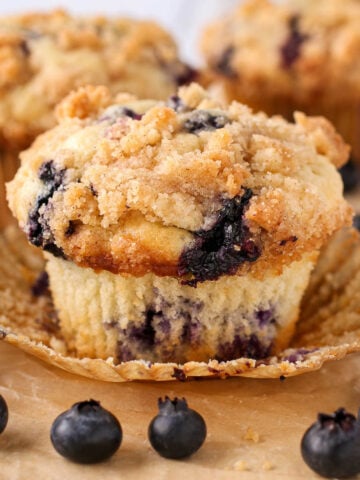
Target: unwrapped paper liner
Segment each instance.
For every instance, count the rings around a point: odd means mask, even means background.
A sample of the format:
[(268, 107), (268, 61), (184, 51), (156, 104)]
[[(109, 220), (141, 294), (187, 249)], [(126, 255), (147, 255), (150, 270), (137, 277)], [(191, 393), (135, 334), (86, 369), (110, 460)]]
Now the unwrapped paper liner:
[(197, 377), (211, 377), (224, 378), (236, 376), (259, 378), (283, 378), (319, 369), (324, 362), (342, 358), (350, 353), (360, 351), (360, 238), (356, 230), (346, 229), (337, 234), (322, 253), (317, 267), (313, 273), (309, 287), (303, 301), (302, 312), (297, 331), (290, 348), (284, 350), (281, 354), (264, 359), (241, 358), (225, 362), (213, 360), (207, 362), (188, 362), (181, 365), (174, 363), (153, 363), (137, 360), (115, 364), (113, 359), (76, 358), (67, 350), (60, 331), (50, 295), (34, 291), (34, 286), (44, 268), (42, 254), (29, 245), (21, 232), (14, 225), (3, 230), (0, 239), (0, 335), (1, 339), (20, 348), (50, 364), (76, 374), (105, 381), (118, 382), (137, 380), (148, 380), (161, 381), (178, 380), (183, 381)]

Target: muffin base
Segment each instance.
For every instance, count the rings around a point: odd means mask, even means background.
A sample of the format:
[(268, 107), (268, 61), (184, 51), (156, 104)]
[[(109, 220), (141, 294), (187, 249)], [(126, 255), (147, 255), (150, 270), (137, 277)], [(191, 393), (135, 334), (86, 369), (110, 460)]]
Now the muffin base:
[[(41, 274), (44, 264), (41, 253), (28, 245), (24, 236), (17, 228), (12, 226), (0, 234), (0, 303), (1, 307), (0, 324), (0, 340), (15, 346), (47, 363), (77, 375), (108, 382), (122, 382), (138, 380), (154, 381), (187, 380), (201, 377), (212, 378), (223, 378), (241, 376), (262, 379), (283, 378), (310, 372), (319, 369), (325, 362), (338, 360), (351, 353), (360, 351), (360, 319), (357, 308), (350, 304), (348, 309), (343, 313), (343, 293), (347, 294), (346, 283), (349, 275), (341, 275), (347, 268), (342, 260), (346, 251), (350, 261), (352, 284), (357, 284), (358, 263), (350, 260), (360, 253), (359, 235), (352, 235), (349, 249), (349, 237), (345, 230), (345, 244), (341, 235), (324, 250), (320, 262), (320, 271), (316, 268), (312, 276), (311, 286), (303, 300), (303, 305), (308, 305), (310, 295), (311, 305), (321, 305), (323, 300), (322, 290), (327, 291), (330, 281), (338, 302), (340, 321), (336, 317), (336, 331), (332, 332), (331, 316), (323, 321), (318, 318), (315, 324), (312, 317), (301, 315), (294, 337), (289, 348), (274, 356), (259, 360), (244, 358), (223, 362), (212, 360), (208, 362), (189, 362), (180, 365), (176, 363), (154, 363), (138, 360), (116, 364), (112, 358), (103, 359), (95, 358), (77, 358), (68, 350), (60, 331), (55, 312), (47, 291), (34, 296), (33, 284), (36, 278)], [(312, 338), (298, 334), (309, 330), (313, 332)], [(328, 268), (327, 261), (329, 257), (335, 270)], [(357, 324), (349, 328), (349, 323), (343, 319), (351, 320)], [(323, 336), (325, 326), (331, 335)], [(334, 273), (338, 280), (333, 284)], [(358, 295), (354, 296), (351, 290), (352, 299), (356, 299)]]
[(218, 360), (225, 361), (243, 357), (259, 359), (278, 352), (287, 346), (292, 336), (298, 316), (301, 297), (308, 283), (315, 255), (309, 255), (285, 268), (281, 275), (268, 276), (259, 281), (250, 275), (223, 277), (216, 281), (199, 284), (196, 288), (181, 285), (177, 279), (170, 277), (158, 277), (150, 273), (142, 277), (122, 276), (104, 271), (97, 273), (91, 269), (79, 267), (71, 262), (47, 254), (47, 266), (52, 294), (59, 318), (61, 331), (69, 348), (79, 357), (104, 358), (112, 357), (118, 362), (140, 359), (152, 362), (177, 362)]

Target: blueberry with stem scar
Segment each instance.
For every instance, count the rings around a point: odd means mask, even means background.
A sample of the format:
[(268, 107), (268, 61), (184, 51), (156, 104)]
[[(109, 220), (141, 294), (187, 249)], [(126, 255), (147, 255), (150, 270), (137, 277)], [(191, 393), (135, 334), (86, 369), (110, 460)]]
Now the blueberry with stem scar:
[(301, 451), (303, 459), (310, 468), (320, 475), (327, 478), (348, 478), (360, 473), (360, 419), (349, 413), (344, 408), (340, 408), (332, 414), (326, 414), (320, 413), (317, 420), (305, 433), (301, 442)]
[(101, 406), (99, 402), (92, 400), (80, 402), (75, 404), (68, 410), (59, 415), (52, 424), (50, 436), (52, 444), (58, 453), (68, 459), (76, 463), (89, 464), (101, 462), (109, 458), (116, 452), (120, 445), (122, 440), (122, 430), (120, 424), (115, 416)]
[(4, 398), (0, 395), (0, 433), (2, 433), (5, 429), (7, 425), (8, 419), (8, 407), (6, 402)]
[(158, 415), (151, 421), (148, 431), (149, 440), (153, 448), (163, 457), (173, 459), (181, 459), (189, 456), (196, 452), (202, 446), (206, 437), (206, 425), (204, 420), (200, 414), (189, 408), (185, 399), (180, 399), (176, 398), (173, 400), (166, 396), (164, 400), (160, 399), (158, 400), (159, 411)]

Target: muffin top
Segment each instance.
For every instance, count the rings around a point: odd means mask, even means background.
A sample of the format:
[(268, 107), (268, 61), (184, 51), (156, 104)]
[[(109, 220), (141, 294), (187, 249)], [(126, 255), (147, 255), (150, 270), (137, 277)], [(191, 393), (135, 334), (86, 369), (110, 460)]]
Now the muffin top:
[(360, 97), (360, 2), (356, 0), (289, 0), (277, 4), (268, 0), (248, 0), (228, 16), (209, 26), (204, 33), (202, 40), (202, 49), (210, 69), (230, 81), (239, 83), (251, 93), (253, 89), (275, 95), (295, 97), (300, 101), (307, 102), (322, 95), (329, 102), (352, 102)]
[(22, 164), (14, 180), (8, 184), (8, 196), (10, 207), (31, 242), (54, 254), (94, 269), (136, 275), (151, 273), (182, 277), (183, 282), (195, 285), (197, 281), (214, 280), (224, 275), (245, 273), (250, 269), (257, 276), (269, 271), (280, 272), (283, 266), (301, 258), (303, 254), (316, 251), (334, 231), (351, 221), (352, 210), (342, 197), (342, 182), (336, 169), (346, 161), (349, 149), (327, 120), (296, 113), (294, 125), (279, 117), (268, 118), (264, 113), (254, 114), (247, 106), (234, 102), (229, 106), (218, 104), (197, 84), (182, 88), (166, 102), (142, 100), (123, 94), (114, 99), (107, 87), (83, 87), (69, 95), (57, 108), (58, 126), (38, 137), (30, 149), (21, 154)]
[(175, 91), (179, 85), (189, 80), (193, 72), (178, 60), (176, 46), (170, 35), (154, 23), (147, 21), (139, 21), (119, 18), (89, 17), (73, 17), (62, 11), (0, 18), (0, 146), (19, 149), (27, 147), (37, 134), (54, 125), (53, 107), (74, 88), (90, 83), (108, 85), (112, 92), (128, 91), (142, 98), (149, 98), (163, 99)]

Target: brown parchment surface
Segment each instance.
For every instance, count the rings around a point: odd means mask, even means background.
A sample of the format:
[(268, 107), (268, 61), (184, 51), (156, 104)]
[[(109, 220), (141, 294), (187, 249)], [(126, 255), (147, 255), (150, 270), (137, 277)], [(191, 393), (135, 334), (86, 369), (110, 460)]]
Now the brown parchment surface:
[[(186, 382), (107, 383), (76, 376), (42, 362), (3, 341), (0, 345), (0, 394), (6, 398), (10, 414), (7, 428), (0, 437), (0, 480), (51, 480), (144, 479), (195, 480), (232, 479), (318, 479), (301, 460), (299, 445), (304, 431), (315, 419), (318, 411), (331, 412), (342, 405), (355, 414), (360, 404), (360, 354), (353, 354), (342, 360), (326, 364), (321, 370), (284, 380), (261, 380), (240, 378)], [(74, 403), (89, 398), (98, 400), (118, 417), (122, 425), (124, 435), (122, 445), (114, 457), (105, 463), (89, 466), (73, 464), (59, 456), (52, 447), (49, 438), (51, 424), (55, 417)], [(189, 404), (204, 416), (208, 429), (207, 440), (201, 449), (187, 461), (174, 461), (161, 458), (150, 447), (147, 438), (147, 427), (157, 410), (157, 398), (164, 395), (186, 397)]]

